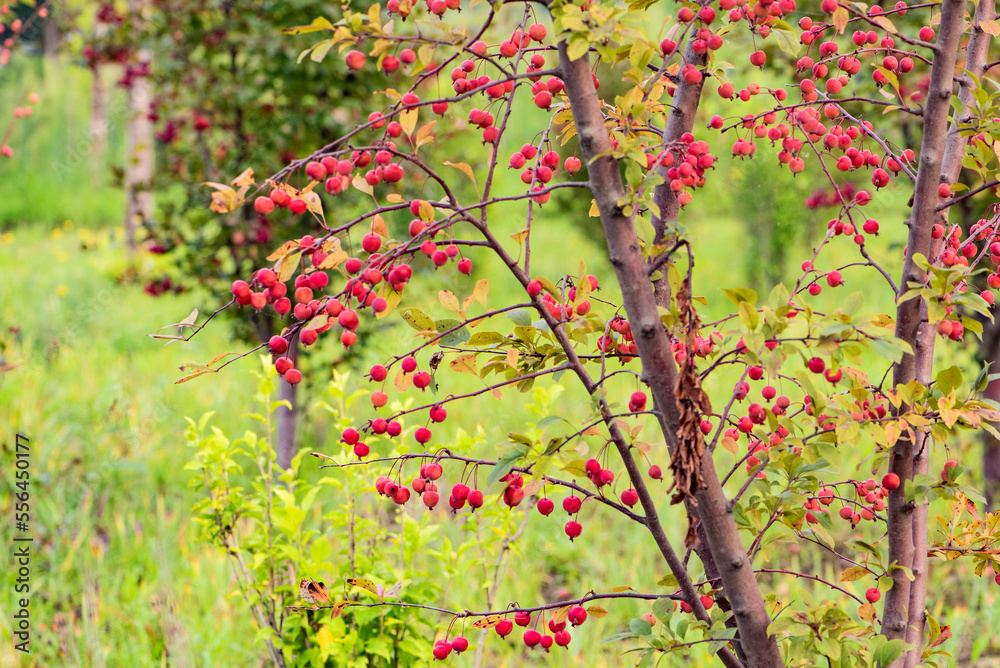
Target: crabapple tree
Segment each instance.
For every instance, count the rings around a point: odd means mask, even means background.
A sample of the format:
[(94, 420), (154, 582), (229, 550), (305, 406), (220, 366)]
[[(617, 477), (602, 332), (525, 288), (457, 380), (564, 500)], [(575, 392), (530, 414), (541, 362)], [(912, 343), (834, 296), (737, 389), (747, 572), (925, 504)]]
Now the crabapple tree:
[[(364, 466), (387, 504), (448, 505), (455, 513), (532, 504), (539, 516), (564, 517), (566, 541), (585, 543), (589, 529), (578, 513), (589, 502), (610, 522), (640, 523), (668, 575), (619, 591), (584, 591), (574, 600), (468, 609), (428, 608), (442, 617), (433, 658), (443, 660), (470, 647), (461, 628), (489, 628), (538, 651), (560, 651), (619, 598), (653, 600), (651, 613), (615, 638), (639, 648), (642, 666), (705, 641), (724, 666), (835, 665), (938, 666), (947, 652), (942, 624), (927, 613), (930, 556), (967, 562), (978, 577), (996, 570), (1000, 519), (979, 509), (963, 466), (950, 454), (969, 430), (994, 430), (998, 407), (980, 394), (995, 376), (933, 362), (955, 355), (991, 316), (1000, 250), (997, 207), (976, 197), (997, 187), (998, 98), (986, 81), (992, 41), (1000, 32), (992, 1), (878, 5), (832, 0), (800, 8), (794, 0), (725, 0), (675, 3), (554, 0), (544, 3), (391, 0), (285, 31), (319, 36), (305, 55), (316, 61), (340, 58), (351, 71), (386, 73), (390, 86), (374, 96), (356, 128), (270, 176), (257, 179), (251, 166), (213, 193), (213, 208), (312, 221), (313, 232), (281, 243), (253, 272), (234, 282), (228, 308), (274, 313), (286, 326), (264, 346), (285, 383), (301, 383), (303, 374), (285, 354), (291, 344), (364, 347), (380, 322), (400, 318), (415, 330), (420, 342), (370, 367), (371, 417), (343, 432), (341, 453), (314, 452), (324, 466)], [(801, 224), (823, 230), (797, 277), (763, 295), (737, 284), (718, 289), (703, 278), (683, 212), (732, 161), (775, 160), (792, 175), (826, 184), (834, 194), (833, 219), (821, 220), (804, 208)], [(511, 401), (535, 383), (575, 383), (592, 399), (583, 424), (546, 423), (544, 440), (519, 438), (498, 457), (475, 458), (453, 453), (435, 435), (459, 403)], [(554, 196), (587, 200), (604, 233), (607, 272), (552, 275), (546, 269), (560, 249), (532, 243), (542, 211)], [(464, 296), (442, 290), (432, 315), (419, 308), (416, 276), (431, 270), (469, 276)], [(343, 615), (365, 605), (408, 605), (339, 598), (314, 581), (305, 600)], [(832, 558), (839, 575), (795, 570), (781, 558), (791, 548)], [(971, 230), (949, 223), (949, 208), (966, 200), (983, 208)], [(869, 313), (850, 284), (888, 294), (894, 311)], [(515, 285), (521, 298), (501, 306), (489, 303), (489, 285)], [(815, 583), (811, 603), (789, 596), (783, 581)], [(450, 379), (465, 373), (483, 380), (478, 390), (452, 393)], [(239, 357), (192, 367), (182, 381), (217, 370)], [(636, 438), (642, 426), (656, 432), (668, 455)], [(905, 248), (879, 249), (879, 234), (906, 236)], [(471, 278), (488, 259), (504, 269), (489, 280)], [(931, 502), (948, 508), (941, 527), (927, 525)], [(541, 116), (530, 143), (507, 138)], [(403, 453), (384, 457), (370, 444), (394, 440)], [(667, 523), (689, 527), (682, 546), (668, 538)], [(615, 72), (616, 94), (606, 96), (598, 73)], [(448, 490), (436, 482), (448, 468), (461, 478)], [(916, 130), (899, 133), (896, 118), (919, 118)], [(709, 308), (724, 304), (726, 315), (707, 322)], [(420, 398), (408, 405), (390, 402), (409, 393)], [(860, 451), (864, 470), (845, 464)], [(497, 234), (513, 218), (519, 232)]]

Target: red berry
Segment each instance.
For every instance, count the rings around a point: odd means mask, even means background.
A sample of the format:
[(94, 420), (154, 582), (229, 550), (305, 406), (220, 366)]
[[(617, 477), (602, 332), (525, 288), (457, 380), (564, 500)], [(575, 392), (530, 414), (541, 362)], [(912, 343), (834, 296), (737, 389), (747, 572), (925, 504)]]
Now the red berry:
[(570, 608), (567, 615), (567, 620), (575, 627), (583, 624), (587, 618), (587, 611), (581, 606), (577, 605)]
[(345, 57), (345, 61), (349, 68), (355, 70), (359, 70), (364, 67), (366, 60), (366, 56), (361, 52), (357, 50), (350, 50)]
[(881, 597), (881, 593), (877, 587), (872, 587), (867, 590), (865, 595), (868, 602), (873, 604), (879, 601)]
[(269, 341), (269, 348), (272, 354), (277, 355), (283, 355), (288, 349), (288, 341), (281, 336), (275, 335)]
[(572, 540), (580, 536), (582, 532), (582, 527), (579, 522), (574, 521), (570, 521), (566, 523), (564, 530), (567, 536)]
[(554, 509), (554, 502), (548, 498), (544, 497), (539, 499), (536, 503), (536, 510), (544, 516), (548, 516)]
[(572, 495), (563, 499), (562, 506), (567, 513), (571, 515), (578, 513), (582, 505), (582, 501), (579, 497)]

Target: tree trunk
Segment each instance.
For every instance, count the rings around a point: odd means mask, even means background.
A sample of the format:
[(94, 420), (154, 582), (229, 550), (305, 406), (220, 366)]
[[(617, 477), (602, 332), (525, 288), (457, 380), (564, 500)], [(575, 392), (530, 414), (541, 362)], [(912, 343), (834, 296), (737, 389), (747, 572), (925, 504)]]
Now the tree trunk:
[(106, 166), (105, 159), (105, 149), (108, 130), (108, 123), (102, 65), (96, 64), (92, 69), (91, 102), (90, 127), (90, 155), (92, 184), (98, 188), (102, 183)]
[[(568, 56), (566, 42), (559, 43), (561, 71), (570, 103), (581, 149), (589, 166), (590, 188), (595, 198), (608, 245), (609, 257), (622, 291), (624, 305), (643, 366), (642, 379), (650, 387), (664, 439), (675, 449), (679, 447), (680, 411), (675, 390), (678, 376), (668, 338), (659, 316), (656, 297), (648, 277), (633, 223), (624, 213), (619, 202), (624, 192), (618, 161), (610, 157), (610, 141), (586, 56), (571, 62)], [(696, 491), (697, 504), (710, 552), (714, 555), (725, 594), (731, 604), (739, 632), (740, 643), (751, 668), (773, 668), (784, 665), (775, 638), (767, 633), (770, 620), (725, 495), (717, 476), (711, 452), (706, 448), (697, 458), (701, 471), (701, 482)], [(671, 550), (658, 524), (655, 506), (645, 502), (641, 477), (629, 472), (642, 501), (649, 528), (669, 563)], [(619, 449), (628, 470), (630, 464), (627, 446)]]
[[(153, 206), (151, 183), (153, 172), (153, 139), (152, 124), (148, 118), (151, 108), (151, 83), (148, 78), (140, 76), (135, 79), (130, 90), (129, 105), (130, 115), (127, 134), (125, 177), (126, 195), (126, 206), (125, 229), (127, 245), (130, 252), (135, 251), (136, 231), (139, 226), (146, 225), (152, 220)], [(138, 62), (149, 62), (152, 53), (144, 49), (138, 52)]]
[[(931, 234), (932, 227), (942, 215), (936, 212), (939, 183), (957, 178), (958, 174), (950, 175), (953, 154), (961, 155), (965, 146), (948, 139), (948, 117), (959, 44), (964, 28), (964, 1), (946, 0), (941, 4), (941, 19), (923, 118), (924, 126), (919, 166), (913, 195), (906, 254), (899, 284), (899, 297), (908, 290), (911, 281), (923, 284), (926, 273), (915, 264), (915, 255), (934, 258)], [(904, 494), (894, 493), (888, 497), (888, 563), (906, 565), (910, 573), (902, 569), (890, 570), (893, 585), (886, 595), (881, 632), (889, 639), (903, 639), (914, 646), (889, 665), (893, 668), (916, 665), (921, 657), (927, 582), (927, 505), (907, 503)], [(913, 348), (913, 354), (905, 354), (893, 370), (893, 387), (916, 380), (926, 386), (932, 381), (935, 328), (927, 324), (927, 307), (922, 299), (910, 299), (897, 305), (895, 335)], [(902, 484), (927, 471), (931, 439), (923, 433), (914, 440), (904, 433), (891, 449), (889, 470), (898, 475)]]
[[(136, 76), (129, 91), (129, 116), (126, 143), (125, 183), (126, 193), (126, 212), (124, 226), (128, 250), (130, 254), (135, 250), (137, 227), (150, 224), (153, 214), (153, 202), (151, 184), (154, 170), (153, 137), (153, 126), (149, 118), (152, 100), (152, 85), (148, 76)], [(132, 22), (141, 21), (141, 12), (146, 0), (130, 0), (129, 7)], [(140, 49), (136, 55), (136, 65), (152, 64), (152, 52), (148, 49)]]
[(56, 8), (50, 5), (48, 8), (48, 15), (44, 21), (42, 26), (43, 34), (43, 50), (45, 58), (56, 58), (58, 54), (58, 50), (61, 42), (61, 38), (57, 23), (52, 14)]

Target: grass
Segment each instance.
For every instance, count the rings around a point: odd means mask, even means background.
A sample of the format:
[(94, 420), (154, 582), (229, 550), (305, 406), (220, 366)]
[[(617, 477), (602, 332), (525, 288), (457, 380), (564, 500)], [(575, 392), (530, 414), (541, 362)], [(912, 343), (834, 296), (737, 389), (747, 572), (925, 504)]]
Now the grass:
[[(116, 225), (124, 204), (119, 190), (93, 186), (91, 166), (80, 162), (58, 171), (53, 168), (86, 133), (87, 73), (18, 59), (20, 70), (0, 81), (0, 100), (23, 88), (39, 90), (43, 101), (13, 136), (19, 159), (0, 162), (0, 317), (4, 359), (22, 365), (0, 377), (3, 442), (9, 448), (16, 430), (32, 438), (33, 613), (35, 653), (26, 660), (11, 653), (9, 618), (0, 619), (0, 665), (49, 666), (256, 665), (263, 655), (244, 604), (233, 594), (233, 579), (223, 555), (194, 540), (188, 512), (195, 499), (182, 468), (191, 456), (183, 444), (184, 417), (217, 411), (213, 423), (233, 435), (253, 426), (240, 416), (251, 408), (250, 359), (218, 375), (175, 386), (180, 365), (239, 348), (223, 322), (208, 328), (189, 344), (163, 347), (145, 335), (199, 307), (205, 313), (213, 304), (201, 291), (151, 298), (137, 285), (116, 281), (125, 263)], [(591, 507), (583, 512), (584, 538), (573, 545), (564, 539), (560, 509), (548, 521), (532, 513), (524, 538), (514, 546), (497, 600), (533, 604), (552, 597), (627, 586), (647, 589), (665, 573), (641, 526), (604, 524), (607, 515)], [(744, 283), (746, 232), (727, 184), (740, 174), (728, 173), (712, 179), (687, 212), (701, 278), (695, 288), (709, 300), (704, 319), (719, 317), (729, 307), (721, 288)], [(622, 646), (599, 643), (648, 609), (644, 603), (620, 602), (576, 633), (569, 653), (527, 654), (490, 637), (486, 666), (630, 665)], [(534, 272), (551, 277), (579, 272), (580, 257), (588, 259), (588, 270), (607, 277), (595, 220), (544, 206), (533, 221)], [(1000, 655), (997, 639), (980, 633), (981, 625), (1000, 616), (997, 589), (958, 563), (959, 579), (936, 602), (932, 614), (952, 624), (954, 652), (972, 663)], [(414, 343), (413, 332), (394, 317), (361, 334), (372, 339), (346, 364), (332, 344), (316, 352), (304, 394), (315, 401), (326, 387), (325, 368), (353, 369), (352, 388), (366, 387), (360, 372)], [(483, 427), (482, 457), (496, 457), (509, 433), (538, 418), (509, 392), (501, 402), (490, 399), (453, 406), (447, 426), (435, 428), (435, 441), (450, 443), (455, 425)], [(823, 291), (816, 308), (834, 309), (846, 290), (863, 291), (866, 311), (886, 311), (892, 304), (877, 280), (852, 268), (846, 289)], [(436, 292), (447, 288), (464, 300), (475, 281), (442, 272), (420, 276), (421, 308), (443, 318)], [(878, 214), (886, 234), (871, 250), (881, 262), (899, 255), (902, 203), (892, 200)], [(452, 607), (482, 608), (480, 579), (460, 570), (442, 583)], [(306, 410), (302, 446), (321, 451), (339, 438), (322, 412)], [(477, 264), (475, 278), (491, 276), (491, 305), (520, 300), (520, 287), (496, 278), (500, 266), (488, 260)], [(589, 411), (587, 399), (570, 379), (552, 409), (577, 425)], [(498, 209), (490, 224), (515, 256), (522, 250), (506, 236), (524, 228), (523, 211)], [(808, 552), (789, 556), (789, 565), (837, 579), (838, 568)], [(469, 375), (441, 374), (441, 393), (468, 392), (480, 386)], [(850, 240), (836, 239), (824, 261), (831, 266), (857, 257)], [(781, 582), (777, 592), (784, 597), (822, 597), (823, 588)], [(687, 524), (676, 510), (665, 507), (666, 530), (681, 545)], [(796, 260), (809, 250), (799, 236), (788, 250), (790, 282), (798, 276)], [(690, 661), (672, 658), (660, 665), (705, 665), (704, 652), (697, 649)], [(708, 385), (713, 394), (724, 393), (734, 380), (724, 374)], [(438, 512), (446, 537), (461, 540), (459, 527)], [(610, 396), (626, 396), (635, 380), (611, 383)], [(780, 188), (792, 176), (777, 170), (768, 183)], [(0, 608), (12, 610), (11, 589), (0, 592)], [(850, 466), (861, 468), (865, 453), (846, 453)], [(661, 445), (650, 456), (663, 465), (667, 456)], [(8, 545), (12, 529), (4, 522), (0, 537)], [(802, 225), (813, 224), (819, 215), (803, 212)], [(504, 176), (501, 193), (518, 188)], [(594, 441), (580, 457), (596, 452), (602, 444)], [(10, 571), (9, 553), (3, 553), (0, 568)], [(112, 140), (109, 157), (119, 154), (120, 144)], [(467, 656), (451, 665), (473, 665)], [(532, 137), (511, 137), (517, 146)]]
[(15, 105), (27, 104), (27, 93), (36, 93), (40, 100), (33, 106), (33, 114), (15, 121), (8, 143), (15, 151), (13, 159), (0, 161), (0, 231), (28, 224), (54, 229), (68, 219), (84, 227), (103, 227), (123, 219), (125, 198), (122, 190), (113, 185), (109, 167), (124, 164), (124, 130), (127, 120), (126, 92), (115, 85), (110, 72), (105, 72), (107, 139), (103, 142), (90, 128), (91, 73), (85, 69), (44, 58), (16, 57), (4, 69), (0, 81), (0, 133), (5, 131)]

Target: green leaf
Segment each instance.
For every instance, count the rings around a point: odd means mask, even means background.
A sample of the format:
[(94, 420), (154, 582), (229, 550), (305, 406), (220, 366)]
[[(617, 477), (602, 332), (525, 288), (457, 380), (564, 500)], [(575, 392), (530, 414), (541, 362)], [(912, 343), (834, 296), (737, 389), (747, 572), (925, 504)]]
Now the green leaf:
[(416, 308), (407, 308), (403, 309), (399, 309), (399, 313), (406, 323), (418, 331), (433, 331), (435, 327), (433, 320), (422, 311)]
[(798, 55), (801, 45), (798, 33), (788, 30), (777, 29), (770, 32), (776, 37), (779, 48), (789, 55), (794, 57)]
[(571, 61), (577, 60), (586, 55), (589, 50), (591, 43), (587, 37), (580, 35), (574, 35), (571, 39), (567, 52), (568, 59)]
[(600, 644), (606, 644), (631, 639), (636, 637), (634, 633), (627, 632), (613, 634), (602, 640)]
[(880, 356), (889, 360), (895, 363), (899, 363), (903, 356), (903, 352), (901, 348), (889, 341), (882, 339), (871, 339), (870, 343), (873, 351)]
[(309, 25), (292, 27), (282, 29), (282, 33), (294, 35), (315, 32), (325, 30), (334, 30), (334, 25), (327, 19), (323, 17), (317, 17)]
[(885, 666), (901, 656), (906, 649), (910, 647), (903, 639), (895, 639), (880, 645), (873, 653), (873, 659), (881, 665)]
[(477, 332), (471, 336), (467, 343), (471, 346), (482, 346), (501, 343), (503, 342), (503, 336), (497, 332)]
[(977, 376), (974, 387), (977, 392), (981, 392), (985, 390), (989, 382), (989, 375), (988, 373), (991, 363), (985, 363)]
[(944, 395), (948, 395), (955, 389), (960, 388), (962, 381), (962, 373), (959, 367), (954, 365), (939, 372), (936, 377), (935, 381), (938, 388)]
[(562, 467), (561, 471), (566, 471), (577, 477), (588, 477), (585, 468), (585, 462), (582, 460), (575, 460)]
[(759, 324), (759, 314), (753, 306), (748, 301), (743, 301), (738, 303), (738, 311), (741, 320), (747, 327), (750, 331), (756, 330)]
[[(471, 335), (466, 325), (442, 337), (439, 341), (440, 345), (447, 346), (458, 346), (470, 341)], [(462, 321), (454, 319), (443, 319), (434, 321), (433, 328), (440, 333), (462, 324)]]
[(665, 587), (678, 587), (679, 585), (677, 578), (672, 574), (667, 574), (657, 582), (657, 585)]
[(649, 622), (643, 619), (633, 619), (630, 623), (629, 627), (633, 634), (640, 636), (648, 635), (652, 633), (652, 627)]
[(507, 318), (512, 321), (515, 325), (524, 326), (530, 326), (532, 322), (529, 312), (525, 309), (515, 309), (505, 313)]
[(522, 455), (520, 453), (516, 453), (500, 458), (495, 466), (493, 466), (487, 479), (486, 488), (492, 487), (501, 478), (511, 471), (516, 462), (521, 459)]
[(755, 306), (758, 298), (756, 291), (745, 287), (739, 287), (732, 289), (725, 289), (724, 291), (731, 301), (737, 306), (742, 302), (748, 302), (751, 306)]

